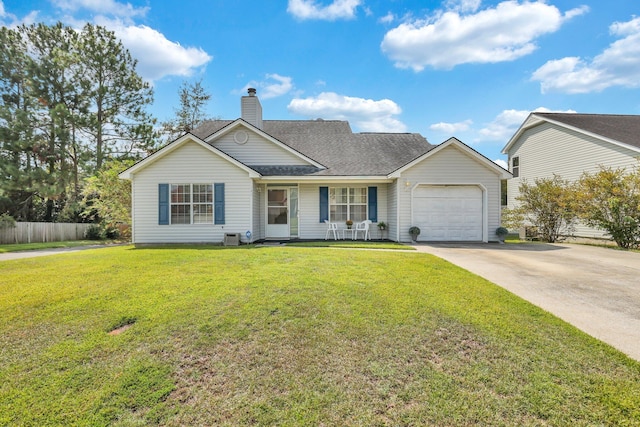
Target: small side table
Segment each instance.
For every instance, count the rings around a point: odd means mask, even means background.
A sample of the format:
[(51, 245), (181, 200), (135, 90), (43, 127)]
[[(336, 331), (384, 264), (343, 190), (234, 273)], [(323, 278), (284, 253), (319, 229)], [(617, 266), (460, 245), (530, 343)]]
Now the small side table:
[(353, 228), (350, 229), (346, 228), (341, 230), (342, 232), (342, 239), (344, 240), (346, 239), (345, 236), (346, 233), (350, 233), (351, 239), (351, 240), (355, 240), (355, 229)]

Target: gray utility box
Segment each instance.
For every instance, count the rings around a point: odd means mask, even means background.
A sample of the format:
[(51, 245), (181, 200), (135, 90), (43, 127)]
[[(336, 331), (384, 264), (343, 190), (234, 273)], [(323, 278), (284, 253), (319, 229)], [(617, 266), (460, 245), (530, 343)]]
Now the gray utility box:
[(224, 246), (239, 246), (240, 240), (240, 234), (238, 233), (225, 233), (224, 238)]

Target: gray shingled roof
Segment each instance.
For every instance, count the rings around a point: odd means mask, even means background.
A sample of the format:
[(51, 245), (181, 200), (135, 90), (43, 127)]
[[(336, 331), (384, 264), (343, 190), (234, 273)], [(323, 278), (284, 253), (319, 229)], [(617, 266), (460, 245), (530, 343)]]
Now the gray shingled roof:
[[(345, 176), (385, 176), (435, 148), (422, 135), (415, 133), (353, 133), (348, 122), (329, 120), (301, 120), (297, 121), (265, 120), (263, 124), (263, 131), (293, 149), (327, 167), (323, 170), (306, 169), (259, 165), (247, 165), (265, 175), (296, 175)], [(193, 131), (195, 135), (203, 139), (218, 131), (233, 122), (225, 120), (223, 121), (209, 121)]]
[(535, 115), (550, 120), (556, 121), (610, 139), (636, 147), (640, 148), (640, 115), (620, 115), (598, 114), (582, 114), (560, 113), (540, 113), (536, 112)]

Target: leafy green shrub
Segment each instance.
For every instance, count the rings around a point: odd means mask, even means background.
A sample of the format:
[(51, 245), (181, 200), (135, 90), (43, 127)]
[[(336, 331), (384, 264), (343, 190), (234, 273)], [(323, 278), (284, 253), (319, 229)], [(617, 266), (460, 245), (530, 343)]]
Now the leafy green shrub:
[(578, 218), (575, 209), (575, 202), (577, 191), (572, 183), (554, 174), (553, 178), (543, 178), (535, 179), (533, 185), (523, 181), (519, 187), (519, 196), (515, 198), (519, 202), (519, 206), (507, 213), (511, 225), (519, 221), (524, 225), (531, 225), (538, 228), (541, 240), (552, 243), (562, 240), (572, 235)]
[(4, 229), (13, 228), (16, 226), (16, 222), (14, 218), (5, 212), (4, 214), (0, 215), (0, 229)]
[(578, 210), (582, 217), (588, 225), (598, 228), (607, 232), (620, 248), (633, 248), (640, 247), (640, 169), (636, 168), (629, 173), (623, 168), (616, 169), (601, 167), (599, 172), (592, 174), (585, 173), (580, 180), (578, 198)]
[(106, 236), (105, 231), (101, 225), (97, 224), (93, 224), (86, 230), (85, 234), (85, 238), (89, 240), (104, 240)]
[(108, 227), (104, 230), (104, 234), (107, 239), (109, 239), (114, 240), (119, 238), (120, 237), (120, 233), (117, 227)]

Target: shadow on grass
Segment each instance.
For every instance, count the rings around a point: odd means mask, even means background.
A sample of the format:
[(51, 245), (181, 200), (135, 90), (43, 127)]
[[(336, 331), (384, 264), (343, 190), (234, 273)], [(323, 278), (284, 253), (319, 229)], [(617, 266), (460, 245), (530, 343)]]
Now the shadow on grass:
[(322, 248), (342, 248), (365, 249), (405, 250), (410, 251), (416, 250), (413, 247), (399, 243), (383, 241), (377, 242), (365, 241), (329, 241), (320, 240), (316, 241), (302, 241), (280, 242), (264, 242), (248, 244), (242, 244), (238, 246), (225, 246), (219, 243), (185, 244), (174, 243), (170, 244), (137, 244), (132, 246), (129, 250), (138, 250), (142, 249), (147, 250), (185, 249), (194, 250), (217, 250), (250, 249), (273, 247), (304, 247), (311, 248), (315, 247)]

